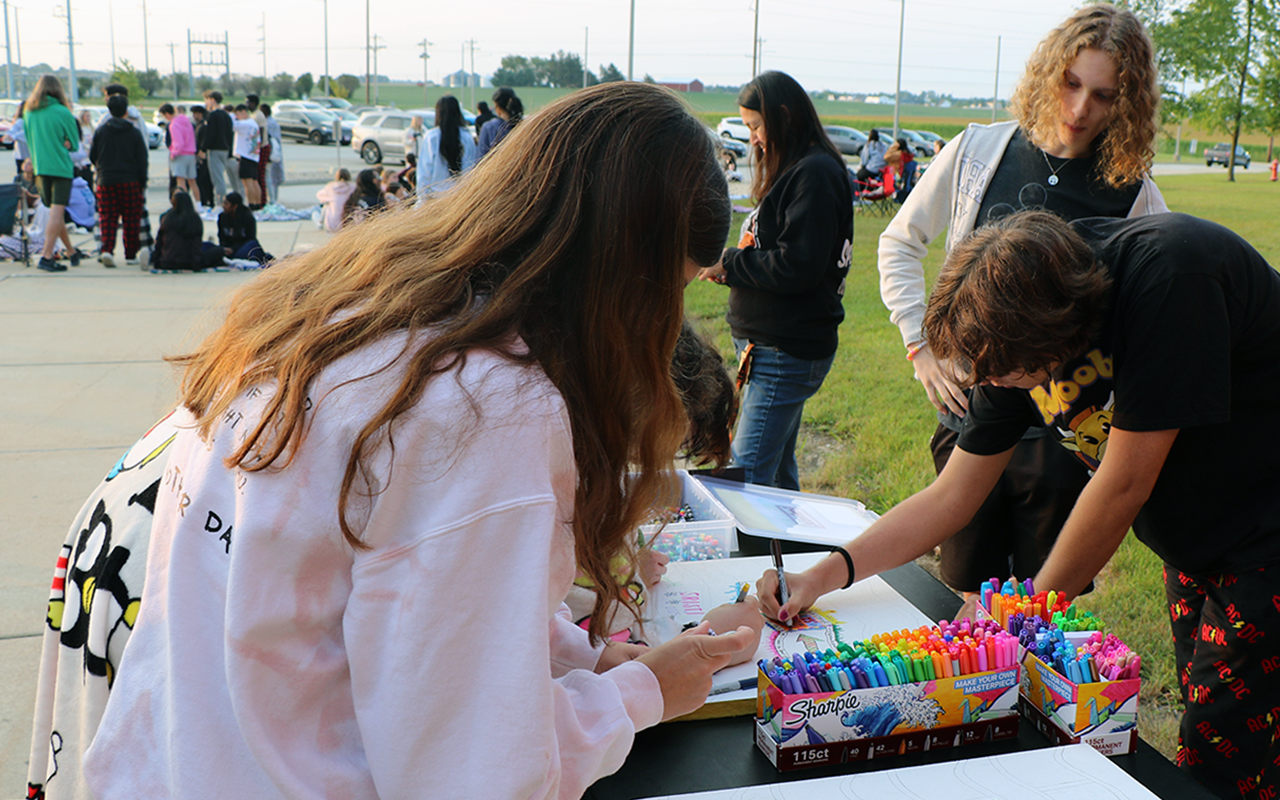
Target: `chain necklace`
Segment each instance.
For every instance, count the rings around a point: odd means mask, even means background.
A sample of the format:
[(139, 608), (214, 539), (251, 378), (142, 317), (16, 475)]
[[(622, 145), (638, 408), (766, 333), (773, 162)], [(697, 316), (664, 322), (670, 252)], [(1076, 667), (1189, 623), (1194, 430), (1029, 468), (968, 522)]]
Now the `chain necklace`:
[(1058, 172), (1074, 160), (1074, 157), (1068, 158), (1055, 169), (1049, 159), (1048, 155), (1045, 151), (1041, 150), (1040, 151), (1051, 173), (1047, 180), (1048, 185), (1055, 186), (1059, 183)]

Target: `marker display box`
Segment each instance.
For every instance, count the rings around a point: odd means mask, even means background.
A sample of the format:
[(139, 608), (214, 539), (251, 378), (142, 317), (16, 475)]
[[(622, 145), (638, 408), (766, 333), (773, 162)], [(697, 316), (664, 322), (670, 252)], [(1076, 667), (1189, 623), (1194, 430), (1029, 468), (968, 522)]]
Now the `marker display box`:
[(1105, 755), (1119, 755), (1135, 752), (1137, 744), (1138, 697), (1141, 683), (1139, 678), (1076, 684), (1029, 652), (1024, 655), (1021, 686), (1021, 703), (1023, 715), (1051, 740), (1061, 744), (1086, 742)]
[(684, 470), (677, 470), (681, 491), (680, 505), (689, 505), (695, 520), (690, 522), (671, 521), (664, 526), (656, 522), (640, 526), (647, 542), (652, 539), (654, 549), (667, 555), (674, 561), (706, 560), (728, 558), (732, 550), (736, 549), (736, 530), (734, 517), (710, 492)]
[(1003, 669), (930, 681), (848, 691), (787, 695), (761, 671), (757, 677), (756, 745), (780, 771), (872, 759), (1016, 737), (1019, 725), (1018, 707), (1019, 665)]

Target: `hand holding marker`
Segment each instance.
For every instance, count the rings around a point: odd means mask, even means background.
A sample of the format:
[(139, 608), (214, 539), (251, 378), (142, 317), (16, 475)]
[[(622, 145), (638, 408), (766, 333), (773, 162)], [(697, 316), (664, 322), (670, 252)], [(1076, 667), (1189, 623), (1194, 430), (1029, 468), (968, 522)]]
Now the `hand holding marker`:
[[(771, 550), (778, 581), (778, 590), (777, 595), (780, 607), (786, 605), (789, 599), (789, 591), (787, 586), (782, 557), (781, 542), (777, 538), (771, 541)], [(789, 619), (783, 623), (790, 626)]]

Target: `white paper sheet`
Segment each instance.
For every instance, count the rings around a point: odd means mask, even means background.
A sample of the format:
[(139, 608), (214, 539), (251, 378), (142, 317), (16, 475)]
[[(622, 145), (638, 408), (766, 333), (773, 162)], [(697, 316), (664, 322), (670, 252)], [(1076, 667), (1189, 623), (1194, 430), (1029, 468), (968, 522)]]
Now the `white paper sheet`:
[(1080, 744), (928, 765), (825, 778), (654, 798), (648, 800), (769, 800), (921, 800), (925, 798), (944, 798), (948, 800), (1154, 800), (1158, 797), (1089, 745)]
[[(754, 678), (757, 674), (756, 661), (813, 649), (820, 651), (879, 633), (905, 628), (912, 629), (932, 622), (877, 575), (824, 597), (791, 628), (767, 622), (756, 656), (749, 662), (719, 671), (716, 682)], [(754, 594), (756, 580), (774, 565), (768, 556), (694, 562), (671, 562), (666, 575), (651, 591), (645, 606), (645, 637), (652, 643), (661, 643), (677, 635), (686, 623), (699, 621), (709, 609), (736, 599), (738, 583), (746, 581)], [(826, 556), (823, 552), (785, 555), (785, 566), (788, 572), (799, 572)], [(755, 697), (755, 690), (742, 690), (713, 695), (708, 702), (722, 702)]]

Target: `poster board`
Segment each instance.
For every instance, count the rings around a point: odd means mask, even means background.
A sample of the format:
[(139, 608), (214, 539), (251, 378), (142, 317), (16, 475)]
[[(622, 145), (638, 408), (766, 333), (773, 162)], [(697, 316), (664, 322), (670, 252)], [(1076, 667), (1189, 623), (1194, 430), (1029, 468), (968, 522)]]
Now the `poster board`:
[[(931, 624), (928, 618), (877, 575), (824, 596), (790, 628), (766, 621), (757, 653), (750, 662), (721, 670), (715, 677), (716, 682), (756, 678), (758, 660), (801, 651), (834, 649), (839, 643), (861, 639), (882, 632)], [(646, 638), (652, 643), (662, 643), (678, 635), (687, 623), (699, 621), (709, 609), (734, 600), (741, 582), (747, 582), (753, 595), (756, 581), (773, 564), (768, 556), (706, 561), (672, 562), (662, 580), (651, 589), (644, 611)], [(704, 717), (754, 714), (757, 691), (748, 689), (711, 696)], [(825, 557), (824, 553), (787, 554), (785, 566), (788, 572), (800, 572)]]

